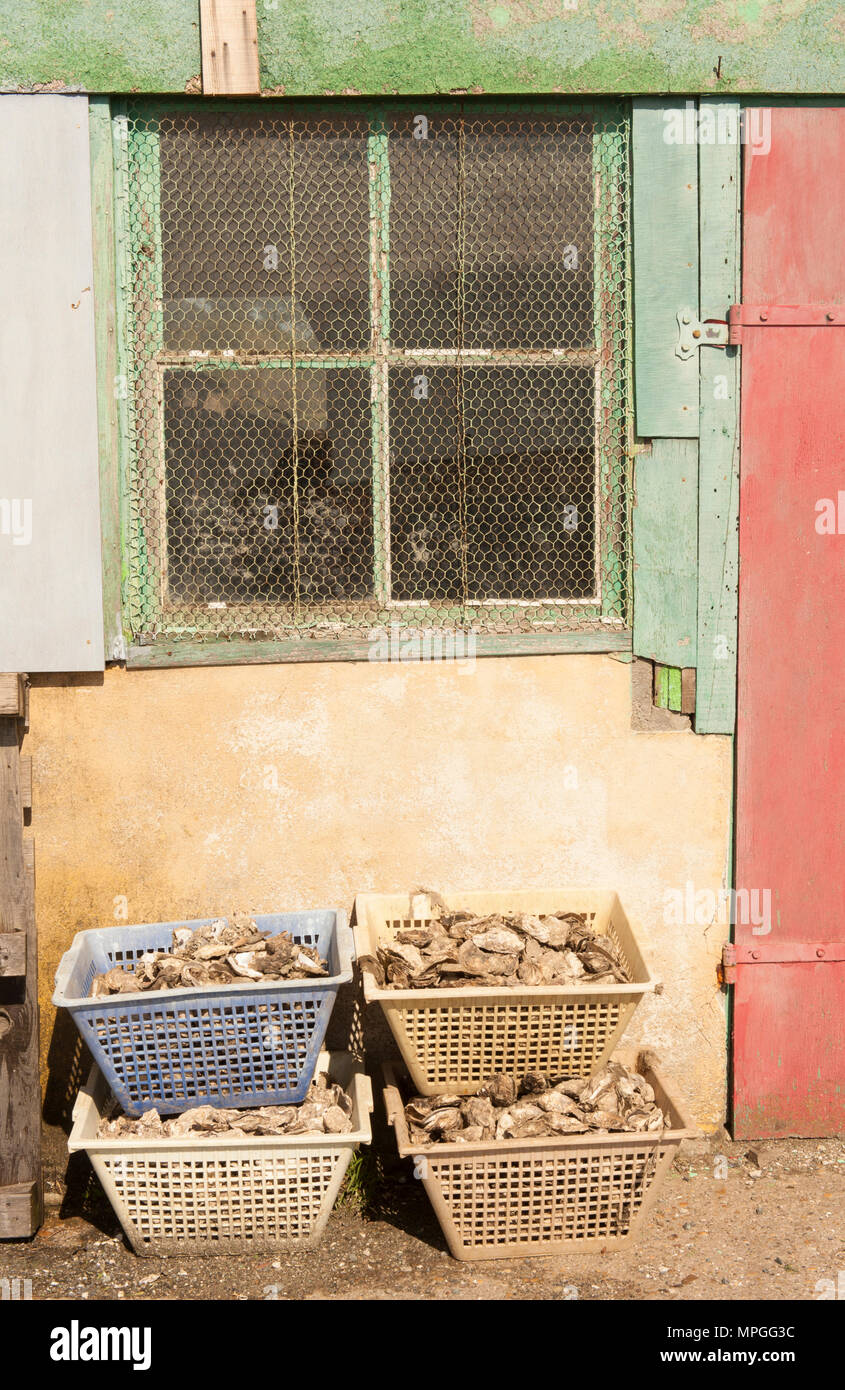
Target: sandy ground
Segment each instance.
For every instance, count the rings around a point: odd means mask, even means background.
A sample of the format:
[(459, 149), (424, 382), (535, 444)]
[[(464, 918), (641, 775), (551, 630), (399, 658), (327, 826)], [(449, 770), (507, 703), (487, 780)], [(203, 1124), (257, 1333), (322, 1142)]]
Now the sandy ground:
[(476, 1263), (457, 1262), (449, 1254), (421, 1185), (385, 1144), (382, 1179), (374, 1192), (374, 1211), (364, 1216), (354, 1206), (342, 1205), (333, 1212), (322, 1245), (313, 1251), (249, 1256), (138, 1258), (128, 1248), (83, 1154), (66, 1167), (61, 1131), (53, 1131), (45, 1150), (49, 1205), (46, 1223), (32, 1242), (0, 1244), (0, 1277), (30, 1279), (33, 1300), (163, 1299), (546, 1300), (815, 1300), (838, 1281), (845, 1295), (845, 1140), (786, 1140), (736, 1145), (724, 1136), (686, 1146), (670, 1172), (648, 1226), (637, 1243), (627, 1251)]

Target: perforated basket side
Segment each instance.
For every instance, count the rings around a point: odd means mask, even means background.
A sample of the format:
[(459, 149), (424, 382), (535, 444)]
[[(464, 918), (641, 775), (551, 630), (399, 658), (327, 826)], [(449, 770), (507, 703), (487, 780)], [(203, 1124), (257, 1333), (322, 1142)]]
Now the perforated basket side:
[(259, 994), (223, 990), (201, 992), (190, 1002), (169, 1003), (161, 993), (154, 996), (156, 1003), (138, 1003), (116, 998), (98, 1002), (98, 1008), (77, 1011), (77, 1025), (118, 1101), (128, 1114), (136, 1115), (153, 1105), (162, 1113), (174, 1113), (193, 1104), (244, 1106), (300, 1102), (310, 1085), (338, 988), (307, 984), (294, 990), (265, 991)]
[(464, 1157), (425, 1156), (424, 1184), (452, 1254), (460, 1260), (476, 1260), (541, 1254), (570, 1249), (591, 1251), (623, 1248), (633, 1240), (673, 1158), (679, 1141), (649, 1143), (637, 1134), (624, 1146), (593, 1145), (561, 1151), (549, 1146), (530, 1150), (514, 1144), (512, 1152)]
[(657, 1197), (661, 1183), (683, 1139), (693, 1134), (654, 1070), (644, 1070), (673, 1128), (651, 1134), (575, 1135), (554, 1139), (435, 1145), (415, 1153), (405, 1122), (400, 1082), (393, 1067), (385, 1065), (385, 1104), (401, 1156), (412, 1155), (453, 1256), (464, 1261), (575, 1251), (618, 1249), (633, 1241)]
[(581, 991), (580, 996), (564, 998), (518, 990), (492, 1000), (474, 998), (468, 989), (465, 998), (449, 1001), (422, 995), (418, 1002), (402, 991), (401, 1001), (392, 1002), (387, 991), (379, 1001), (409, 1072), (421, 1095), (431, 1095), (448, 1088), (468, 1095), (497, 1071), (519, 1076), (533, 1070), (548, 1075), (592, 1076), (604, 1066), (620, 1040), (634, 1012), (640, 995), (615, 997)]
[(255, 1145), (235, 1152), (206, 1145), (201, 1152), (180, 1150), (172, 1156), (93, 1153), (91, 1161), (135, 1252), (142, 1255), (196, 1253), (252, 1252), (290, 1246), (311, 1247), (321, 1238), (356, 1145), (349, 1143), (328, 1148), (302, 1144), (300, 1148), (283, 1150)]
[(119, 929), (103, 929), (78, 934), (59, 966), (54, 1002), (68, 1008), (116, 1098), (127, 1113), (136, 1116), (152, 1105), (167, 1115), (192, 1104), (253, 1105), (300, 1102), (309, 1085), (340, 984), (351, 980), (354, 948), (345, 913), (331, 910), (257, 916), (258, 927), (276, 934), (287, 930), (301, 943), (313, 945), (329, 960), (330, 978), (119, 995), (93, 1000), (69, 992), (94, 975), (94, 964), (105, 953), (109, 964), (133, 964), (144, 951), (169, 945), (175, 926), (197, 927), (198, 922), (156, 924)]
[[(363, 971), (365, 1000), (380, 1004), (416, 1087), (425, 1096), (447, 1087), (467, 1094), (497, 1070), (519, 1076), (531, 1069), (553, 1074), (592, 1075), (603, 1067), (621, 1038), (644, 993), (655, 988), (619, 899), (613, 891), (566, 888), (454, 891), (443, 896), (449, 909), (486, 913), (515, 911), (542, 914), (566, 911), (583, 912), (591, 923), (613, 937), (631, 974), (632, 983), (583, 986), (456, 987), (434, 990), (399, 990), (379, 988), (366, 964)], [(374, 955), (380, 942), (402, 927), (432, 920), (432, 895), (423, 892), (408, 894), (360, 894), (355, 901), (355, 938), (358, 957)]]
[(199, 1253), (245, 1253), (292, 1247), (309, 1248), (321, 1238), (355, 1147), (371, 1140), (372, 1086), (360, 1063), (346, 1053), (323, 1053), (317, 1061), (351, 1094), (353, 1130), (349, 1134), (251, 1139), (99, 1139), (96, 1131), (110, 1095), (101, 1074), (94, 1067), (75, 1107), (73, 1130), (68, 1143), (70, 1151), (85, 1149), (133, 1248), (139, 1255)]

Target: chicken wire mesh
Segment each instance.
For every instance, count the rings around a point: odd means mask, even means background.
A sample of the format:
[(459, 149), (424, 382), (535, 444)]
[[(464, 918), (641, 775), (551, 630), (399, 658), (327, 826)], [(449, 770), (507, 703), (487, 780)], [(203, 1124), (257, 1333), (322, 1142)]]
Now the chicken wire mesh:
[(418, 101), (414, 104), (146, 104), (117, 115), (120, 320), (129, 444), (125, 485), (126, 607), (131, 638), (138, 644), (233, 637), (271, 640), (369, 636), (387, 624), (496, 633), (624, 629), (628, 615), (628, 118), (625, 106)]

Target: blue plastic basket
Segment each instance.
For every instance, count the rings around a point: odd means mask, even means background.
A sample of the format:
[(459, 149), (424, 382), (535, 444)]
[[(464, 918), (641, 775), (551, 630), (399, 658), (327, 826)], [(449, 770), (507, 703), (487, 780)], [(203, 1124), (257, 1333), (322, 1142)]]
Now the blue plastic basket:
[(241, 1107), (302, 1102), (313, 1076), (339, 986), (351, 981), (354, 946), (345, 913), (331, 909), (254, 917), (257, 927), (274, 935), (286, 931), (301, 944), (315, 947), (329, 963), (330, 977), (288, 981), (132, 993), (92, 999), (88, 996), (94, 976), (117, 966), (131, 967), (143, 952), (171, 947), (174, 927), (196, 928), (214, 919), (89, 930), (78, 933), (57, 968), (53, 1004), (68, 1009), (117, 1100), (127, 1114), (136, 1117), (151, 1106), (166, 1115), (200, 1104)]

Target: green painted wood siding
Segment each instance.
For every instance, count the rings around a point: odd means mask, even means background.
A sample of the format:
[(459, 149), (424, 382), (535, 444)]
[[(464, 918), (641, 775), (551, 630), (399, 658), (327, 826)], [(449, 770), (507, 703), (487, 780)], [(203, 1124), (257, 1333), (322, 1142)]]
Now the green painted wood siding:
[(696, 438), (698, 431), (698, 366), (694, 357), (685, 361), (676, 356), (678, 310), (686, 306), (698, 314), (698, 180), (696, 142), (670, 143), (682, 111), (660, 100), (640, 99), (634, 101), (632, 130), (633, 186), (634, 383), (636, 429), (641, 436)]
[(649, 452), (639, 454), (636, 459), (633, 522), (634, 554), (634, 610), (633, 653), (666, 666), (688, 667), (696, 664), (697, 606), (698, 459), (696, 441), (676, 439), (655, 439)]
[[(699, 348), (700, 406), (698, 561), (698, 643), (696, 705), (696, 730), (701, 733), (731, 733), (734, 729), (736, 702), (739, 453), (739, 349)], [(730, 305), (740, 300), (740, 144), (718, 143), (699, 144), (700, 234), (700, 300), (704, 317), (725, 318)], [(739, 121), (739, 103), (701, 102), (701, 110), (716, 119), (728, 108), (734, 121)]]

